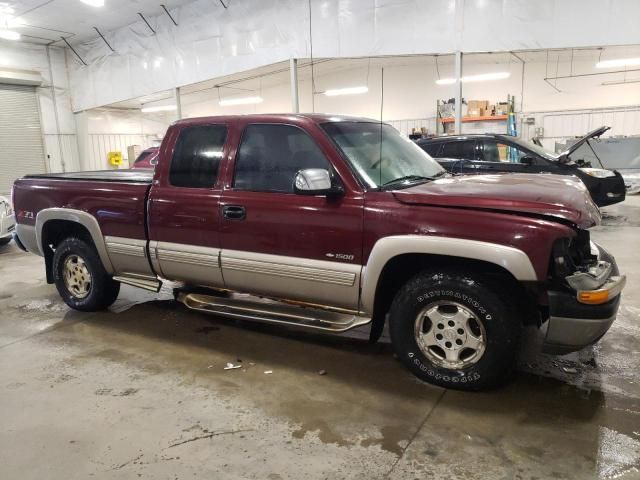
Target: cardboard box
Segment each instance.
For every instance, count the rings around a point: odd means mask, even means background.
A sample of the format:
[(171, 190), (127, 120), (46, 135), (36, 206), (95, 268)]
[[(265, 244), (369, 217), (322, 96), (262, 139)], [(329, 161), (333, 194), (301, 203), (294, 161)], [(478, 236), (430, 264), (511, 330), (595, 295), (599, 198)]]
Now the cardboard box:
[(488, 109), (489, 105), (489, 101), (485, 100), (468, 100), (468, 111), (467, 116), (478, 117), (476, 116), (481, 116), (485, 115)]
[(495, 105), (496, 116), (497, 115), (504, 115), (508, 114), (509, 108), (509, 104), (505, 102), (500, 102)]

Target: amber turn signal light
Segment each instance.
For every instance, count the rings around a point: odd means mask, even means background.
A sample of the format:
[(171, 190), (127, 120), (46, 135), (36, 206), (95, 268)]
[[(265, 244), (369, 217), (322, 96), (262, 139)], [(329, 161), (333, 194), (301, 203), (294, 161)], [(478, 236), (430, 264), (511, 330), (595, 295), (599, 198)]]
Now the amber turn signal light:
[(609, 290), (602, 290), (600, 291), (583, 291), (578, 294), (578, 300), (580, 303), (587, 304), (595, 305), (605, 303), (609, 300)]

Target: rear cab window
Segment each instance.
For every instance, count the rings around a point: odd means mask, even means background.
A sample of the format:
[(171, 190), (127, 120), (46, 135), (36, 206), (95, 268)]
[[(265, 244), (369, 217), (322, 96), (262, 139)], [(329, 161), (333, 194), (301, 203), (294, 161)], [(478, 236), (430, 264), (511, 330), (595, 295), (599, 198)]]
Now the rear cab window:
[(223, 150), (227, 135), (227, 127), (223, 125), (199, 125), (184, 127), (179, 135), (171, 162), (169, 176), (169, 183), (176, 187), (199, 188), (209, 188), (213, 187), (217, 179), (221, 162), (223, 157)]

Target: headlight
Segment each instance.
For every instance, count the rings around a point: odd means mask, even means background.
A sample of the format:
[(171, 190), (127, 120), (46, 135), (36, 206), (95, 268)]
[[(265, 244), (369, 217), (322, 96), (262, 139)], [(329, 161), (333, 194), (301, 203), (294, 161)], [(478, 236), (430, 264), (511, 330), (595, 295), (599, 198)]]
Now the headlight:
[(581, 170), (591, 176), (598, 178), (603, 178), (614, 177), (615, 175), (614, 171), (604, 169), (590, 168), (581, 168)]

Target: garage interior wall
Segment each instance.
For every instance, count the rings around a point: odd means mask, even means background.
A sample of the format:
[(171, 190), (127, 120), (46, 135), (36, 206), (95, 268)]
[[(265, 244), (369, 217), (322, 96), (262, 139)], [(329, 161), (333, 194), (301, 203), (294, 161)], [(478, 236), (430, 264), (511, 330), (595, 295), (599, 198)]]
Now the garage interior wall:
[(88, 66), (83, 65), (68, 52), (74, 112), (89, 109), (286, 60), (311, 57), (311, 46), (315, 58), (335, 58), (414, 54), (520, 50), (577, 47), (600, 45), (627, 45), (640, 43), (636, 22), (640, 15), (640, 2), (625, 0), (610, 0), (604, 5), (598, 0), (539, 0), (532, 2), (517, 0), (329, 0), (305, 2), (297, 0), (233, 1), (226, 8), (210, 0), (198, 0), (173, 10), (178, 27), (165, 15), (149, 18), (156, 35), (141, 21), (105, 34), (115, 53), (99, 38), (76, 47)]
[[(230, 93), (211, 90), (189, 94), (190, 86), (231, 75), (249, 75), (267, 65), (286, 65), (290, 57), (309, 59), (312, 45), (316, 63), (314, 96), (307, 68), (302, 69), (300, 79), (300, 111), (339, 113), (381, 118), (380, 69), (385, 68), (385, 92), (382, 116), (406, 134), (413, 126), (435, 130), (436, 101), (453, 97), (453, 86), (435, 86), (435, 79), (453, 75), (453, 50), (464, 50), (464, 74), (506, 69), (511, 75), (507, 80), (465, 85), (463, 96), (468, 99), (504, 100), (507, 93), (516, 96), (516, 110), (536, 119), (536, 126), (543, 126), (548, 140), (581, 134), (591, 126), (615, 117), (615, 129), (610, 135), (638, 135), (639, 84), (602, 86), (601, 78), (557, 80), (558, 91), (544, 81), (545, 75), (593, 71), (595, 53), (581, 54), (570, 49), (600, 45), (640, 45), (634, 22), (640, 15), (640, 1), (610, 0), (605, 7), (595, 0), (541, 0), (533, 3), (514, 0), (388, 0), (383, 2), (335, 0), (317, 1), (278, 0), (232, 2), (226, 9), (210, 0), (199, 0), (170, 11), (179, 26), (174, 26), (166, 15), (148, 18), (156, 35), (141, 21), (105, 34), (115, 53), (99, 38), (75, 47), (88, 65), (84, 67), (71, 51), (47, 47), (25, 44), (0, 44), (0, 65), (39, 71), (45, 80), (38, 92), (47, 164), (50, 171), (107, 168), (105, 148), (123, 150), (132, 142), (145, 147), (153, 144), (175, 118), (170, 115), (111, 110), (103, 107), (183, 86), (183, 116), (258, 112), (291, 111), (288, 71), (275, 80), (265, 77), (251, 82), (251, 88), (265, 99), (260, 105), (221, 109), (218, 96)], [(513, 51), (550, 49), (565, 48), (560, 52), (550, 51), (548, 60), (539, 53), (526, 61), (523, 79), (521, 62), (511, 54), (472, 54), (478, 51)], [(330, 98), (321, 94), (322, 90), (366, 83), (368, 94)], [(403, 55), (439, 54), (437, 67), (433, 56), (410, 57), (405, 61)], [(503, 26), (489, 35), (486, 28), (498, 24)], [(531, 127), (523, 125), (523, 136), (529, 139)], [(397, 56), (393, 59), (378, 60), (379, 56)], [(325, 64), (318, 64), (325, 58), (333, 59)], [(589, 14), (597, 8), (602, 14)]]
[(98, 170), (112, 168), (108, 162), (107, 152), (119, 151), (123, 154), (125, 161), (123, 168), (130, 166), (135, 159), (128, 158), (128, 147), (136, 145), (143, 149), (159, 144), (171, 122), (175, 120), (174, 115), (160, 113), (151, 115), (146, 115), (137, 110), (106, 108), (101, 108), (79, 113), (75, 115), (78, 137), (78, 146), (81, 162), (79, 167), (83, 170)]
[(71, 109), (71, 99), (69, 90), (68, 71), (63, 48), (49, 47), (48, 51), (46, 46), (23, 43), (16, 43), (0, 42), (0, 68), (4, 68), (37, 72), (41, 75), (43, 82), (36, 90), (39, 106), (44, 148), (44, 154), (46, 158), (46, 168), (51, 172), (76, 170), (80, 168), (79, 161), (74, 116)]

